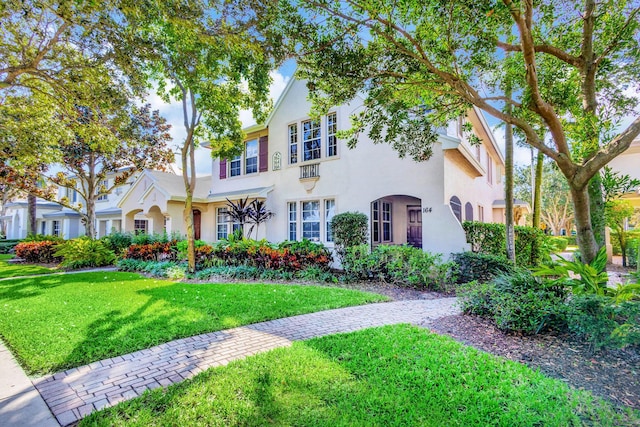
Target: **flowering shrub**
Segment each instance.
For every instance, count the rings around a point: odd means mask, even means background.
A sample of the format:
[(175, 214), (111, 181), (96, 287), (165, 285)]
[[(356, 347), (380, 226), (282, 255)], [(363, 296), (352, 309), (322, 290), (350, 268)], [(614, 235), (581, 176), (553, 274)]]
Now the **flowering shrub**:
[(330, 254), (324, 246), (307, 241), (299, 242), (285, 242), (279, 245), (273, 245), (265, 240), (257, 241), (246, 239), (241, 240), (223, 241), (214, 246), (207, 245), (196, 248), (196, 262), (198, 266), (210, 267), (223, 265), (232, 266), (249, 266), (258, 268), (293, 272), (303, 270), (310, 267), (315, 267), (325, 271), (329, 269), (331, 258)]
[(15, 250), (16, 256), (23, 259), (27, 262), (34, 263), (50, 263), (59, 262), (63, 259), (55, 255), (57, 242), (49, 241), (35, 241), (31, 242), (23, 242), (16, 245)]
[(148, 261), (175, 260), (176, 256), (176, 242), (174, 241), (164, 243), (158, 242), (143, 244), (134, 244), (128, 247), (125, 257), (127, 259), (132, 259)]

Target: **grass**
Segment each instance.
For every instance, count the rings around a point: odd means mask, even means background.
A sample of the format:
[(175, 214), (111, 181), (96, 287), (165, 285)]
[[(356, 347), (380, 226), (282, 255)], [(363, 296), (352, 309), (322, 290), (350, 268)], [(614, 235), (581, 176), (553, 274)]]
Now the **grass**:
[(146, 348), (175, 339), (267, 320), (328, 309), (386, 300), (384, 296), (352, 290), (322, 287), (254, 284), (189, 284), (143, 278), (137, 274), (117, 272), (93, 272), (0, 281), (0, 334), (29, 374), (39, 374), (54, 372)]
[(0, 254), (0, 278), (6, 278), (39, 274), (44, 274), (54, 272), (55, 270), (50, 268), (28, 264), (11, 264), (7, 261), (14, 257), (10, 254)]
[(159, 426), (172, 425), (249, 426), (268, 425), (289, 426), (519, 426), (634, 425), (640, 421), (637, 411), (618, 412), (609, 404), (587, 392), (573, 390), (561, 381), (549, 378), (520, 364), (479, 351), (413, 326), (398, 325), (318, 338), (237, 361), (226, 366), (209, 370), (184, 383), (146, 393), (141, 397), (93, 414), (81, 422), (80, 426)]

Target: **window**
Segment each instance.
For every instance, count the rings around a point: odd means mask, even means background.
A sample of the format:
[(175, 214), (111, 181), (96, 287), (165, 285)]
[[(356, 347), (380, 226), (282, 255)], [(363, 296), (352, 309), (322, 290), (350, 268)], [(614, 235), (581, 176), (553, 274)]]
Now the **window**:
[(108, 196), (107, 194), (100, 194), (102, 191), (106, 190), (108, 186), (108, 180), (104, 180), (99, 182), (98, 187), (96, 190), (96, 194), (99, 194), (98, 198), (95, 200), (100, 201), (104, 201), (108, 200)]
[(382, 238), (384, 242), (392, 241), (391, 212), (391, 203), (387, 202), (382, 202)]
[(375, 243), (391, 242), (393, 240), (392, 227), (392, 203), (384, 200), (377, 200), (372, 203), (372, 242)]
[(493, 163), (492, 159), (490, 155), (487, 155), (487, 179), (488, 183), (492, 184), (493, 182)]
[(471, 203), (467, 202), (465, 205), (465, 220), (468, 221), (473, 221), (473, 207)]
[(457, 196), (453, 196), (450, 200), (450, 206), (453, 212), (455, 217), (457, 218), (459, 222), (462, 222), (462, 205), (460, 200)]
[(294, 241), (299, 238), (306, 239), (317, 242), (321, 241), (332, 242), (330, 222), (335, 213), (335, 199), (325, 199), (323, 200), (318, 200), (295, 202), (288, 202), (287, 206), (288, 216), (288, 239)]
[(257, 173), (258, 169), (258, 140), (254, 139), (246, 143), (245, 150), (245, 174)]
[(42, 221), (40, 225), (40, 234), (45, 235), (46, 235), (46, 221)]
[(60, 231), (61, 233), (60, 226), (60, 221), (56, 220), (52, 221), (52, 234), (55, 236), (60, 236)]
[(296, 164), (298, 160), (298, 141), (297, 124), (291, 124), (288, 128), (289, 153), (289, 164)]
[(337, 128), (337, 118), (336, 113), (332, 113), (327, 116), (327, 157), (337, 156), (337, 140), (336, 136)]
[(321, 158), (321, 135), (320, 122), (315, 120), (309, 120), (302, 123), (303, 131), (303, 161), (307, 161)]
[(301, 211), (302, 215), (302, 237), (312, 241), (320, 241), (320, 205), (319, 201), (309, 201), (301, 203), (302, 207)]
[(484, 222), (484, 210), (483, 206), (479, 205), (478, 206), (478, 221), (483, 222)]
[(134, 234), (138, 235), (139, 234), (145, 234), (147, 233), (148, 225), (148, 221), (146, 220), (140, 220), (136, 219), (135, 221), (134, 219)]
[(74, 205), (77, 201), (77, 191), (73, 189), (67, 188), (66, 191), (66, 196), (68, 199), (70, 203), (74, 203)]
[(333, 218), (335, 211), (335, 200), (331, 199), (327, 199), (329, 200), (325, 200), (325, 219), (326, 241), (331, 242), (333, 241), (332, 237), (331, 226), (331, 219)]
[(379, 203), (380, 202), (376, 201), (372, 203), (372, 241), (378, 243), (376, 242), (380, 242), (379, 231), (380, 227), (379, 212)]
[(289, 226), (288, 239), (291, 241), (297, 241), (297, 202), (289, 202), (288, 205), (288, 210), (289, 220), (288, 222)]
[(217, 239), (220, 240), (228, 238), (228, 225), (229, 221), (228, 210), (227, 208), (217, 208)]
[(230, 163), (230, 176), (239, 176), (241, 173), (242, 156), (240, 155), (233, 157), (233, 158)]

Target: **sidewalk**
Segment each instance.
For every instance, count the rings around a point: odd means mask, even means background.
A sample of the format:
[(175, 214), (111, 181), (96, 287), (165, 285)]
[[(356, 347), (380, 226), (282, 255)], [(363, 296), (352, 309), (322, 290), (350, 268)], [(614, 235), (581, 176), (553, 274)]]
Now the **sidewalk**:
[[(32, 388), (27, 378), (22, 375), (29, 384), (21, 386), (20, 390), (7, 390), (4, 382), (0, 382), (0, 393), (7, 394), (9, 400), (13, 402), (12, 409), (6, 411), (0, 410), (0, 426), (29, 425), (25, 423), (9, 424), (13, 419), (17, 422), (34, 418), (45, 419), (53, 414), (62, 427), (73, 423), (95, 411), (141, 395), (145, 391), (183, 381), (211, 367), (225, 365), (231, 361), (276, 348), (291, 345), (292, 341), (379, 326), (403, 323), (422, 324), (441, 317), (458, 313), (455, 297), (431, 300), (398, 301), (330, 310), (269, 321), (242, 327), (205, 334), (174, 341), (129, 354), (100, 361), (84, 366), (34, 380), (33, 384), (38, 392), (28, 400), (29, 407), (19, 403), (18, 398), (22, 389)], [(5, 377), (5, 364), (3, 359), (0, 368), (0, 376)], [(31, 409), (32, 403), (39, 400), (41, 404), (37, 409)], [(43, 422), (31, 425), (50, 426)], [(53, 426), (58, 425), (52, 418)]]

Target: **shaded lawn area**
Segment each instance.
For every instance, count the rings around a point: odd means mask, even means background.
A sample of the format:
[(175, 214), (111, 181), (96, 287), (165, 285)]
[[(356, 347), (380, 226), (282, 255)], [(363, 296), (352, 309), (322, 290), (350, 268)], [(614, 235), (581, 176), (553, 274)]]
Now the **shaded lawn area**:
[(142, 349), (183, 337), (289, 316), (322, 310), (387, 300), (384, 296), (359, 291), (325, 287), (254, 284), (191, 284), (143, 278), (139, 274), (116, 272), (94, 272), (0, 281), (0, 334), (29, 374), (41, 374), (54, 372)]
[(549, 378), (520, 364), (482, 352), (421, 328), (405, 325), (397, 325), (313, 339), (233, 362), (227, 366), (212, 369), (180, 384), (146, 393), (141, 397), (93, 414), (81, 422), (80, 426), (154, 426), (177, 425), (237, 426), (280, 425), (315, 426), (520, 426), (635, 425), (640, 421), (638, 412), (616, 410), (610, 404), (582, 391), (573, 390), (561, 381)]
[(50, 268), (29, 264), (9, 264), (7, 261), (13, 258), (14, 256), (10, 254), (0, 254), (0, 278), (6, 278), (50, 273), (56, 271), (56, 270)]

